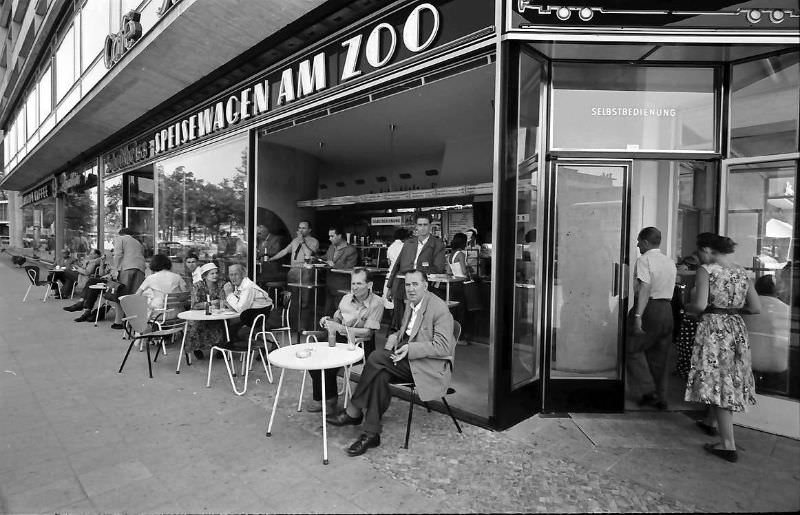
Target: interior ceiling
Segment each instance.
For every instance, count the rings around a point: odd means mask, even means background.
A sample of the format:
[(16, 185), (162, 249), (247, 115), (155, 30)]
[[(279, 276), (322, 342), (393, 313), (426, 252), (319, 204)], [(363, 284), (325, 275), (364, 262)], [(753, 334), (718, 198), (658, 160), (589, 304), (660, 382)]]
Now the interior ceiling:
[(575, 43), (536, 42), (529, 45), (544, 55), (552, 59), (607, 60), (618, 60), (636, 62), (674, 61), (681, 62), (729, 62), (787, 49), (792, 47), (784, 45), (697, 45), (675, 44), (597, 44)]
[[(410, 159), (441, 158), (447, 141), (468, 138), (492, 138), (493, 118), (494, 65), (489, 65), (456, 75), (401, 93), (265, 136), (262, 140), (296, 149), (316, 156), (326, 164), (333, 167), (346, 166), (357, 170), (383, 165), (392, 160), (396, 163)], [(392, 139), (390, 128), (391, 123), (396, 127)]]

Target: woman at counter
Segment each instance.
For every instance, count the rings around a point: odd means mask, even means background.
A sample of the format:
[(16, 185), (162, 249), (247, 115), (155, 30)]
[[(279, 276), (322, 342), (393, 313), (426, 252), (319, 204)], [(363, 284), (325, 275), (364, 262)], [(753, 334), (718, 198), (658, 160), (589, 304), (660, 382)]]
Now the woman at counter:
[[(208, 263), (199, 268), (201, 280), (193, 285), (191, 299), (191, 310), (205, 309), (210, 300), (212, 307), (219, 307), (220, 301), (224, 296), (222, 289), (218, 282), (218, 267), (213, 263)], [(186, 338), (190, 348), (196, 358), (204, 359), (204, 352), (225, 339), (224, 324), (218, 321), (189, 321)]]

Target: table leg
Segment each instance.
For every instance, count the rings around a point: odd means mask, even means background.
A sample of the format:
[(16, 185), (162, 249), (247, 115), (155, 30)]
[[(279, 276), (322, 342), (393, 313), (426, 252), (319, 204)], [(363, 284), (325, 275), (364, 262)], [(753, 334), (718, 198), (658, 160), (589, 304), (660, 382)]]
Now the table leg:
[(319, 268), (314, 268), (314, 297), (313, 316), (312, 321), (318, 320), (317, 314), (318, 296), (318, 289), (316, 286), (318, 283), (318, 274)]
[(449, 307), (450, 297), (450, 283), (449, 281), (445, 283), (446, 285), (446, 302), (448, 305)]
[(227, 320), (223, 320), (225, 329), (226, 337), (226, 341), (228, 341), (229, 343), (230, 339), (229, 330)]
[[(184, 359), (184, 351), (185, 347), (186, 335), (188, 331), (188, 319), (185, 323), (184, 328), (178, 361), (176, 370), (176, 374), (180, 374), (181, 359)], [(190, 359), (186, 356), (187, 365), (191, 365)]]
[(326, 412), (327, 398), (325, 384), (325, 368), (320, 370), (321, 375), (322, 391), (322, 415), (323, 437), (323, 464), (326, 465), (328, 464), (327, 444), (327, 431), (326, 418), (327, 414)]
[(267, 438), (271, 436), (271, 430), (278, 402), (279, 397), (281, 390), (285, 369), (282, 368), (274, 401), (273, 406), (272, 412), (270, 417), (266, 434)]
[(304, 370), (302, 375), (301, 386), (300, 394), (298, 402), (297, 411), (300, 412), (302, 411), (302, 403), (303, 399), (305, 382), (306, 378), (307, 372), (308, 371)]

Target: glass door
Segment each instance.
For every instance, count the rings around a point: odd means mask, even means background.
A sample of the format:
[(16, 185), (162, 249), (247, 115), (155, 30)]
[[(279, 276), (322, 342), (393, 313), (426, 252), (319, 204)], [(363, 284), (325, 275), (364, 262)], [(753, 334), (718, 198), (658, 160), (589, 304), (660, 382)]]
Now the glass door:
[(154, 208), (129, 207), (126, 210), (126, 226), (131, 229), (136, 233), (136, 237), (142, 244), (144, 248), (144, 254), (146, 258), (152, 256), (154, 252)]
[(545, 316), (545, 411), (622, 411), (624, 404), (623, 354), (627, 305), (629, 190), (631, 161), (581, 160), (554, 160), (551, 164), (550, 185), (553, 207), (550, 213), (548, 245), (550, 268), (548, 275), (549, 294), (546, 299), (548, 306)]

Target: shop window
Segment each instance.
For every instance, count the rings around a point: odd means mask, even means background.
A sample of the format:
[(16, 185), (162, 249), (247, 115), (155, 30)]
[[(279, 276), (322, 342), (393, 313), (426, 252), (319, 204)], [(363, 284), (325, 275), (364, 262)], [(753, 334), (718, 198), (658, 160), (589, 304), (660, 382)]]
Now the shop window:
[(800, 116), (797, 107), (800, 103), (800, 53), (796, 52), (778, 55), (732, 66), (730, 157), (744, 157), (798, 152), (798, 120)]
[(24, 247), (32, 249), (33, 255), (47, 261), (54, 262), (56, 253), (55, 223), (56, 213), (55, 198), (51, 197), (36, 203), (24, 206), (22, 210), (24, 231), (22, 239)]
[(56, 51), (55, 59), (56, 79), (56, 102), (60, 101), (72, 87), (76, 79), (76, 59), (75, 36), (75, 29), (73, 24), (65, 33)]
[(131, 229), (142, 244), (145, 258), (151, 257), (155, 251), (155, 216), (154, 212), (155, 188), (152, 167), (148, 166), (138, 170), (123, 174), (123, 193), (124, 219), (125, 227)]
[(717, 147), (715, 125), (717, 114), (714, 86), (715, 70), (709, 67), (684, 68), (674, 67), (638, 66), (618, 64), (553, 63), (552, 120), (552, 148), (559, 149), (619, 150), (626, 151), (684, 151), (713, 152)]
[(64, 204), (64, 239), (65, 247), (70, 249), (74, 256), (81, 258), (90, 250), (97, 247), (97, 213), (98, 209), (97, 200), (97, 165), (86, 169), (82, 172), (79, 184), (67, 191)]
[[(286, 263), (292, 258), (288, 255), (278, 262), (264, 263), (263, 252), (272, 255), (290, 243), (301, 220), (312, 223), (312, 235), (321, 243), (315, 257), (323, 259), (331, 243), (328, 229), (339, 228), (346, 240), (357, 249), (357, 263), (378, 269), (373, 291), (382, 296), (388, 264), (387, 253), (400, 229), (415, 232), (417, 215), (427, 212), (433, 237), (441, 238), (447, 247), (469, 235), (465, 248), (449, 248), (448, 256), (464, 251), (467, 271), (476, 280), (468, 293), (460, 283), (450, 283), (449, 294), (453, 314), (463, 327), (462, 340), (470, 344), (456, 347), (453, 386), (457, 392), (447, 398), (452, 405), (482, 416), (488, 416), (490, 344), (489, 314), (491, 309), (492, 213), (494, 86), (494, 65), (483, 60), (464, 73), (437, 72), (436, 79), (406, 83), (425, 86), (409, 87), (390, 95), (373, 94), (357, 107), (341, 110), (285, 130), (276, 130), (258, 138), (256, 170), (258, 174), (257, 209), (259, 264), (256, 276), (263, 286), (287, 283)], [(296, 312), (292, 314), (293, 328), (311, 329), (323, 314), (332, 315), (343, 291), (350, 289), (348, 273), (319, 271), (317, 293), (300, 293), (304, 309), (299, 323)], [(381, 330), (377, 331), (376, 348), (381, 348), (393, 324), (392, 311), (386, 309)], [(429, 289), (447, 300), (447, 284), (430, 280)], [(396, 302), (400, 314), (404, 306)]]
[(109, 27), (110, 5), (108, 0), (87, 0), (81, 11), (81, 21), (83, 29), (81, 33), (82, 62), (81, 70), (85, 71), (103, 49), (106, 37), (110, 32)]
[(158, 214), (157, 248), (159, 252), (167, 253), (173, 261), (173, 272), (182, 273), (184, 258), (188, 252), (196, 252), (201, 263), (214, 261), (225, 275), (230, 264), (248, 265), (248, 229), (246, 217), (248, 169), (248, 144), (246, 136), (237, 136), (223, 142), (207, 146), (157, 163), (156, 174), (158, 185)]
[(796, 399), (800, 397), (800, 344), (797, 331), (791, 332), (791, 321), (800, 315), (798, 300), (798, 270), (800, 265), (793, 254), (796, 234), (795, 190), (797, 183), (797, 160), (731, 166), (729, 170), (727, 217), (727, 235), (737, 243), (733, 260), (749, 269), (761, 302), (761, 314), (744, 316), (749, 332), (752, 363), (758, 393), (788, 396)]
[(536, 286), (538, 269), (541, 263), (538, 252), (537, 231), (539, 196), (539, 168), (541, 92), (546, 68), (540, 61), (523, 52), (520, 56), (519, 65), (518, 112), (516, 136), (516, 210), (513, 335), (511, 382), (513, 389), (539, 378), (539, 346), (537, 338), (537, 303)]
[(103, 250), (109, 253), (113, 250), (113, 244), (114, 238), (122, 227), (123, 192), (122, 187), (122, 175), (118, 175), (104, 180), (104, 212), (103, 229), (104, 235)]

